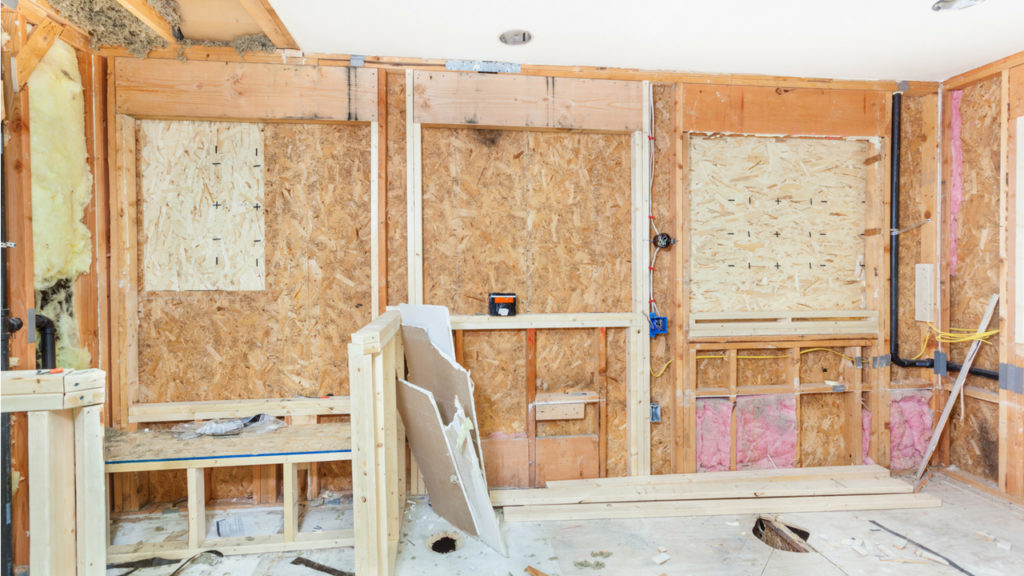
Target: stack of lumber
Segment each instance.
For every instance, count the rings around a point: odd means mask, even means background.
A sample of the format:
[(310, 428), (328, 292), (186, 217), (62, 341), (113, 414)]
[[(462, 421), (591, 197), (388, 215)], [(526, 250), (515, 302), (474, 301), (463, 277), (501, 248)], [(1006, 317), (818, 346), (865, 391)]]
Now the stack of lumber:
[(785, 513), (937, 507), (942, 501), (929, 494), (915, 494), (912, 484), (890, 477), (888, 469), (873, 465), (782, 469), (592, 479), (549, 482), (546, 488), (527, 490), (494, 490), (490, 493), (493, 506), (503, 507), (505, 521), (533, 521)]

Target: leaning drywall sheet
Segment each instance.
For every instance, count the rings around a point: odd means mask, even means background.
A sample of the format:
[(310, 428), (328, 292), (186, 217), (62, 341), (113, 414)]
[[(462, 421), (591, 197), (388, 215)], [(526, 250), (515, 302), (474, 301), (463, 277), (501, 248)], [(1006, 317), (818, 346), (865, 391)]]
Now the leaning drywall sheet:
[(472, 425), (469, 435), (477, 452), (479, 460), (483, 463), (483, 456), (480, 440), (474, 400), (474, 388), (469, 372), (441, 352), (428, 337), (427, 331), (420, 327), (402, 325), (403, 347), (405, 351), (407, 374), (408, 380), (430, 391), (436, 400), (438, 407), (445, 422), (450, 422), (458, 411), (457, 406), (467, 407), (469, 421)]
[(139, 123), (143, 145), (139, 155), (141, 226), (143, 285), (145, 290), (263, 290), (265, 285), (264, 175), (263, 130), (259, 124), (187, 121), (144, 120)]
[(496, 550), (506, 554), (496, 515), (491, 505), (482, 465), (472, 447), (469, 432), (473, 427), (457, 399), (453, 418), (446, 425), (434, 396), (431, 392), (400, 378), (397, 388), (398, 409), (404, 423), (412, 452), (420, 468), (432, 505), (436, 512), (461, 530), (477, 536)]
[(864, 265), (865, 202), (869, 163), (879, 160), (876, 145), (869, 141), (741, 136), (694, 136), (690, 146), (691, 311), (698, 312), (780, 311), (799, 310), (856, 310), (866, 308)]

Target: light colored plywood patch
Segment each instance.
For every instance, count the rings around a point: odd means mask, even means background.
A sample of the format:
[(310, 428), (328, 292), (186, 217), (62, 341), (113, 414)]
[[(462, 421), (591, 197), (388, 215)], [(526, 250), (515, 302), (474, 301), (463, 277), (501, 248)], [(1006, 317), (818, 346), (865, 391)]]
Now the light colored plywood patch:
[(691, 311), (701, 312), (821, 310), (861, 310), (866, 304), (864, 273), (865, 194), (869, 184), (867, 165), (877, 160), (877, 146), (868, 141), (734, 136), (695, 136), (691, 138)]
[(265, 286), (264, 164), (262, 128), (258, 124), (144, 120), (139, 123), (140, 200), (142, 205), (141, 239), (144, 289), (150, 291), (229, 290), (263, 290)]

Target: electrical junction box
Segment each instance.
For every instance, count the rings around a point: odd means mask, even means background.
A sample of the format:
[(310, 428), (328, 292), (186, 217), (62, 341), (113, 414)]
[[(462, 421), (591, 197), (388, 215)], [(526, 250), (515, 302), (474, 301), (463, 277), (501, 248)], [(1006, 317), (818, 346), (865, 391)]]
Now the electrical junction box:
[(517, 299), (515, 294), (511, 293), (490, 293), (489, 298), (488, 313), (492, 316), (515, 316), (517, 312)]

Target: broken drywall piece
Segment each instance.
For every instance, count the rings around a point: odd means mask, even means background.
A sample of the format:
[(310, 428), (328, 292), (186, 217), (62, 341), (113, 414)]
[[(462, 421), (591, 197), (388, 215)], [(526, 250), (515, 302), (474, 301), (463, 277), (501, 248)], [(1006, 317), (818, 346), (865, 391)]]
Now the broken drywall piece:
[(491, 505), (481, 462), (467, 438), (459, 443), (460, 432), (469, 419), (457, 397), (453, 418), (445, 425), (437, 401), (430, 391), (400, 378), (397, 388), (398, 409), (404, 423), (412, 452), (420, 468), (433, 509), (456, 527), (478, 538), (507, 557), (507, 551), (501, 535), (497, 517)]
[(469, 373), (451, 357), (445, 356), (429, 337), (429, 332), (421, 327), (402, 325), (403, 344), (406, 360), (407, 377), (409, 381), (431, 392), (435, 398), (444, 421), (451, 422), (455, 415), (457, 402), (465, 408), (474, 429), (470, 432), (477, 457), (482, 466), (484, 461), (474, 400), (474, 387)]
[(449, 309), (445, 306), (427, 305), (414, 305), (402, 303), (399, 308), (403, 326), (413, 326), (421, 328), (426, 331), (430, 341), (447, 357), (454, 361), (455, 357), (454, 342), (452, 334)]

